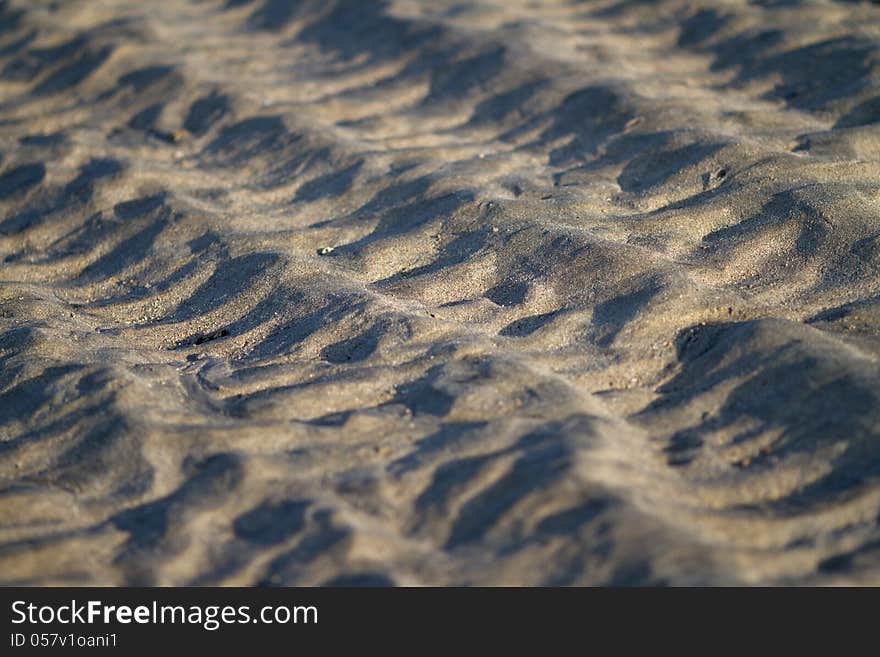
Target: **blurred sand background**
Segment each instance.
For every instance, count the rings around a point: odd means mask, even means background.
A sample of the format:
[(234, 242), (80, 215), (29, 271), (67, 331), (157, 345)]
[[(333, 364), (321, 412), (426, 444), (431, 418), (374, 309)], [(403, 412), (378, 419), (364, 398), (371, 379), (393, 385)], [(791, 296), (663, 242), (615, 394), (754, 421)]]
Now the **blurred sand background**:
[(161, 0), (0, 1), (0, 580), (3, 584), (286, 585), (341, 584), (880, 584), (880, 5), (856, 2), (415, 0)]

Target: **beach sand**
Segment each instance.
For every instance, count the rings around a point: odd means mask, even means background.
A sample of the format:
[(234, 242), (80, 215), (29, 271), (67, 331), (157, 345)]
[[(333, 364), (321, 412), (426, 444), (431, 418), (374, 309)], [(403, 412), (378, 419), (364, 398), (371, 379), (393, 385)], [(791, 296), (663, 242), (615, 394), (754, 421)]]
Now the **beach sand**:
[(0, 584), (201, 585), (661, 585), (880, 584), (880, 5), (854, 2), (195, 0), (0, 1)]

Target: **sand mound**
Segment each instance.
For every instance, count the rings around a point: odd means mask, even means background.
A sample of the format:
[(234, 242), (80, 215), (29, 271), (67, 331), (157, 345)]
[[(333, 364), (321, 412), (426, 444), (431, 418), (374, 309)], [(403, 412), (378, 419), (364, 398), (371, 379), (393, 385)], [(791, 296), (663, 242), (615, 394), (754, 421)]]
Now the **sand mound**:
[(0, 3), (0, 575), (5, 584), (635, 584), (880, 583), (880, 7), (865, 3), (528, 1), (166, 0), (160, 2), (12, 0)]

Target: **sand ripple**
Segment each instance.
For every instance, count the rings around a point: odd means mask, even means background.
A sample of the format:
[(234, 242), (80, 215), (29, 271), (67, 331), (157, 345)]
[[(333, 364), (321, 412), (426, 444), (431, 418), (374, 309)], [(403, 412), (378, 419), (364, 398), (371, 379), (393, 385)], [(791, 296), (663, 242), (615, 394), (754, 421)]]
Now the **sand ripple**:
[(489, 1), (227, 0), (140, 2), (10, 0), (0, 6), (0, 578), (6, 584), (647, 584), (880, 583), (880, 8), (866, 3)]

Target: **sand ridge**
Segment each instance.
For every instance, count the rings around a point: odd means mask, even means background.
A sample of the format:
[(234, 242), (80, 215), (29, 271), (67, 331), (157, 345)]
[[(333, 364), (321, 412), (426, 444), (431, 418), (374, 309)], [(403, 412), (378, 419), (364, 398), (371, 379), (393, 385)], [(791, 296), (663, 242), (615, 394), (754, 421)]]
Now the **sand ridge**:
[(9, 584), (877, 584), (880, 571), (880, 90), (880, 6), (847, 2), (397, 2), (252, 0), (9, 2), (0, 5), (0, 581)]

